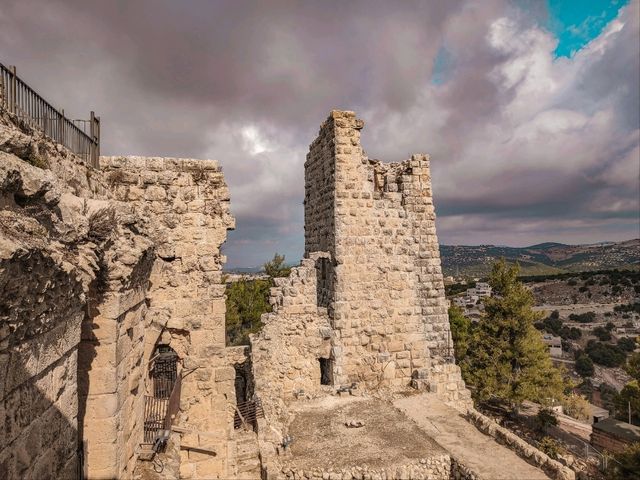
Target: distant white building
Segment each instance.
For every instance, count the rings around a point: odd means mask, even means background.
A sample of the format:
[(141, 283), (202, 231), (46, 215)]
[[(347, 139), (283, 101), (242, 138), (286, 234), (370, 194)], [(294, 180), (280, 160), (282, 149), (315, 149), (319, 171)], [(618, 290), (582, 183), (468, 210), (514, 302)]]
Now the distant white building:
[(477, 282), (475, 288), (475, 295), (476, 295), (481, 298), (487, 297), (491, 297), (492, 289), (490, 285), (488, 283), (484, 282)]
[(550, 355), (553, 357), (558, 358), (562, 357), (562, 342), (561, 338), (548, 333), (543, 333), (542, 338), (544, 343), (549, 346)]
[(453, 305), (458, 306), (456, 307), (464, 308), (466, 305), (466, 297), (454, 297), (453, 300)]
[(452, 304), (463, 309), (466, 317), (476, 320), (481, 318), (484, 310), (484, 306), (481, 300), (491, 296), (492, 289), (487, 282), (477, 282), (475, 287), (467, 289), (464, 295), (459, 296), (452, 298)]

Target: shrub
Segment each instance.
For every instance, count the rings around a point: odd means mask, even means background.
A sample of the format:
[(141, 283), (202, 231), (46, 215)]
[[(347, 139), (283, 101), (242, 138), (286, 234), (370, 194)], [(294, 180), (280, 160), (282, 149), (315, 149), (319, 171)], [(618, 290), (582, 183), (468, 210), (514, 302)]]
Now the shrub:
[(611, 480), (640, 480), (640, 441), (627, 446), (623, 452), (614, 455), (615, 460), (608, 463), (607, 477)]
[(585, 313), (579, 314), (570, 314), (569, 317), (570, 320), (575, 322), (584, 323), (590, 323), (594, 321), (596, 317), (596, 316), (595, 312), (590, 311)]
[(116, 223), (116, 210), (112, 207), (104, 207), (93, 212), (89, 215), (88, 222), (88, 235), (90, 239), (98, 243), (103, 241), (110, 237), (114, 230)]
[(626, 353), (617, 346), (596, 342), (594, 340), (590, 340), (587, 345), (585, 350), (594, 363), (608, 367), (618, 367), (624, 363), (626, 358)]
[(582, 353), (577, 359), (575, 365), (576, 372), (582, 377), (591, 377), (594, 373), (594, 366), (593, 362), (590, 357)]
[(555, 412), (549, 408), (541, 408), (538, 412), (534, 420), (534, 427), (537, 432), (545, 434), (550, 426), (558, 426), (558, 421)]
[(557, 441), (550, 437), (546, 436), (539, 442), (539, 449), (553, 459), (557, 459), (560, 452), (560, 445)]
[(629, 352), (633, 352), (637, 346), (635, 341), (631, 338), (627, 337), (623, 337), (623, 338), (618, 339), (617, 343), (618, 347), (624, 351)]
[(587, 399), (580, 395), (572, 393), (563, 399), (562, 403), (565, 414), (575, 419), (585, 421), (591, 419), (591, 408)]
[(595, 335), (601, 341), (608, 341), (612, 339), (610, 332), (604, 328), (600, 326), (599, 326), (592, 330), (593, 335)]

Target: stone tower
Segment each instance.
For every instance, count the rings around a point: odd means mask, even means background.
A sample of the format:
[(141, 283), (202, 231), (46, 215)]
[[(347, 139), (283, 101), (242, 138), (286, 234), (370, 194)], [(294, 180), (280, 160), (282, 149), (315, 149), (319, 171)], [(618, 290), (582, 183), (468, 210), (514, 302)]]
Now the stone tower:
[(334, 384), (360, 382), (398, 386), (422, 382), (434, 389), (448, 390), (452, 393), (465, 390), (454, 361), (437, 237), (428, 156), (419, 154), (399, 163), (385, 164), (368, 158), (361, 147), (359, 134), (365, 123), (349, 111), (332, 111), (310, 148), (305, 165), (305, 257), (315, 257), (322, 252), (316, 264), (317, 276), (318, 306), (326, 307), (333, 332), (331, 359)]

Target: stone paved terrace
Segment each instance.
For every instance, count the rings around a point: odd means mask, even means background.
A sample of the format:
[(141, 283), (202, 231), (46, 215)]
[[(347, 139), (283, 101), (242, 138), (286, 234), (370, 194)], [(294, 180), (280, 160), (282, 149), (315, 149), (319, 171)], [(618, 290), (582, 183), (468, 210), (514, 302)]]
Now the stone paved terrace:
[[(367, 468), (371, 470), (386, 469), (394, 466), (425, 463), (430, 459), (443, 456), (446, 452), (423, 430), (389, 402), (368, 397), (347, 397), (327, 396), (316, 400), (295, 402), (292, 406), (293, 420), (288, 431), (294, 440), (290, 447), (290, 456), (282, 463), (288, 468), (307, 471), (316, 468), (326, 471), (338, 471), (354, 467)], [(346, 428), (345, 423), (351, 420), (360, 421), (365, 425), (360, 428)]]
[(454, 457), (461, 463), (475, 471), (482, 479), (501, 480), (541, 480), (550, 478), (539, 469), (529, 464), (512, 451), (496, 442), (493, 438), (483, 434), (461, 416), (459, 412), (447, 406), (433, 394), (421, 394), (399, 399), (394, 402), (395, 406), (401, 410), (421, 427)]

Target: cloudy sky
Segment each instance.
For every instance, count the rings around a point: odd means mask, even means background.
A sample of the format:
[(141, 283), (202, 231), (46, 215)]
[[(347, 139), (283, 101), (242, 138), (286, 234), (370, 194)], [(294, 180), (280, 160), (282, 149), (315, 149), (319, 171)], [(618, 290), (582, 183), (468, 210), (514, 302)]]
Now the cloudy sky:
[(639, 66), (639, 0), (456, 0), (404, 1), (86, 0), (2, 0), (0, 11), (0, 62), (18, 67), (18, 74), (51, 102), (83, 118), (93, 109), (102, 117), (103, 153), (211, 158), (220, 160), (230, 187), (237, 226), (224, 247), (231, 267), (260, 265), (277, 250), (296, 262), (303, 250), (303, 165), (307, 148), (330, 109), (354, 109), (365, 122), (362, 144), (370, 157), (388, 161), (404, 160), (413, 152), (430, 153), (441, 243), (527, 245), (545, 241), (586, 243), (639, 237), (640, 131)]

